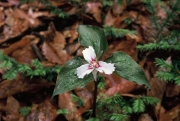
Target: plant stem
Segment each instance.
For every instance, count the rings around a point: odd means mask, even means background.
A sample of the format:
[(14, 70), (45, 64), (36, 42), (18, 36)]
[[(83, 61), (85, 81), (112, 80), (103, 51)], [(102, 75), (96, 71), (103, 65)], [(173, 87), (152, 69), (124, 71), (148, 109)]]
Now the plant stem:
[(93, 105), (93, 110), (92, 117), (95, 118), (96, 118), (96, 106), (97, 92), (98, 81), (99, 80), (95, 81), (94, 82), (95, 87), (94, 92)]

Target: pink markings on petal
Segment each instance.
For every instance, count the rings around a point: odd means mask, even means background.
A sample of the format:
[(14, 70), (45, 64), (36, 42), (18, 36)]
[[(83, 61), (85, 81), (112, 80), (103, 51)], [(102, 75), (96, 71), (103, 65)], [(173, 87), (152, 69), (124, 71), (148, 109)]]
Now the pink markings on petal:
[(96, 60), (96, 55), (94, 50), (92, 46), (89, 46), (89, 48), (86, 48), (86, 49), (82, 51), (84, 57), (86, 61), (90, 63), (92, 61)]
[(114, 64), (108, 63), (101, 61), (98, 62), (100, 66), (97, 68), (95, 69), (98, 71), (102, 73), (104, 72), (106, 74), (112, 74), (115, 70)]
[(92, 72), (94, 68), (89, 68), (89, 64), (85, 64), (77, 68), (77, 74), (78, 78), (84, 78), (84, 76)]

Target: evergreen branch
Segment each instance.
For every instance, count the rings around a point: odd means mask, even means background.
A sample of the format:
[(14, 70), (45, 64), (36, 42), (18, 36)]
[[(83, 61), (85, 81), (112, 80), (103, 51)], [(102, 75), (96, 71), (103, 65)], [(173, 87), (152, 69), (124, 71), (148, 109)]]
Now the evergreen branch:
[(31, 107), (23, 107), (19, 109), (20, 114), (24, 117), (26, 117), (30, 111), (31, 109)]
[(64, 114), (65, 115), (69, 114), (69, 110), (67, 109), (58, 109), (56, 113), (59, 115), (60, 114)]
[(132, 35), (137, 33), (135, 32), (137, 31), (132, 31), (125, 29), (120, 29), (109, 26), (104, 25), (104, 28), (105, 36), (109, 37), (108, 36), (115, 38), (122, 37), (123, 37), (128, 34)]
[(157, 44), (159, 43), (150, 43), (143, 45), (138, 45), (137, 48), (141, 51), (150, 51), (159, 49), (166, 50), (178, 50), (179, 52), (180, 48), (180, 43), (174, 45), (173, 43), (172, 45), (166, 42), (160, 42), (162, 43)]
[(164, 81), (173, 81), (175, 76), (173, 73), (160, 71), (161, 72), (157, 72), (155, 75), (156, 77)]
[(87, 121), (101, 121), (97, 118), (88, 118), (90, 119), (86, 120)]
[(139, 97), (138, 99), (134, 99), (133, 104), (133, 109), (134, 113), (138, 113), (146, 111), (145, 110), (145, 105), (143, 101), (143, 99), (142, 101)]
[(161, 101), (157, 98), (145, 96), (141, 96), (141, 99), (145, 104), (150, 105), (155, 105), (159, 102)]
[(30, 67), (26, 64), (22, 64), (18, 62), (17, 62), (12, 58), (11, 58), (6, 55), (4, 55), (1, 51), (0, 54), (0, 59), (1, 63), (0, 64), (0, 68), (6, 71), (4, 75), (3, 73), (3, 79), (14, 80), (12, 79), (16, 78), (17, 73), (20, 73), (27, 77), (29, 76), (31, 78), (39, 76), (40, 77), (46, 77), (47, 75), (47, 79), (51, 80), (53, 80), (51, 79), (55, 77), (52, 75), (56, 75), (55, 74), (57, 75), (60, 72), (61, 68), (60, 66), (49, 67), (48, 69), (48, 67), (44, 67), (37, 59), (33, 60), (32, 61), (32, 66), (33, 66), (32, 68)]
[(81, 107), (85, 106), (85, 104), (83, 100), (84, 99), (82, 99), (77, 96), (73, 94), (71, 94), (72, 100), (76, 102), (77, 103), (79, 107)]
[(173, 17), (174, 19), (176, 15), (177, 17), (178, 13), (177, 8), (179, 4), (179, 0), (174, 0), (172, 7), (169, 11), (169, 9), (166, 11), (167, 15), (166, 20), (165, 18), (160, 27), (160, 28), (157, 33), (155, 37), (155, 38), (159, 38), (159, 36), (164, 28), (164, 27), (169, 26), (173, 24)]
[(113, 113), (112, 115), (111, 113), (110, 121), (126, 121), (128, 118), (128, 116), (126, 115)]
[(122, 110), (123, 114), (132, 114), (133, 112), (133, 110), (131, 106), (127, 105), (125, 106), (123, 106)]
[(180, 75), (178, 75), (178, 76), (174, 78), (175, 82), (179, 87), (180, 85)]
[(167, 63), (167, 62), (162, 59), (156, 58), (155, 57), (155, 62), (156, 66), (159, 66), (161, 68), (171, 69), (172, 67), (172, 65)]

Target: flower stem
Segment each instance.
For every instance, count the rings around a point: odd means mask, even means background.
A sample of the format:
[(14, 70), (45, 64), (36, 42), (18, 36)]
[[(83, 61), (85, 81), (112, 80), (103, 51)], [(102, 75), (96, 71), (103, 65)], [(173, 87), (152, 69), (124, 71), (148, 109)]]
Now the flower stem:
[(96, 82), (95, 80), (94, 83), (95, 87), (94, 92), (93, 105), (93, 110), (92, 117), (95, 118), (96, 118), (96, 106), (97, 92), (98, 80), (98, 78)]

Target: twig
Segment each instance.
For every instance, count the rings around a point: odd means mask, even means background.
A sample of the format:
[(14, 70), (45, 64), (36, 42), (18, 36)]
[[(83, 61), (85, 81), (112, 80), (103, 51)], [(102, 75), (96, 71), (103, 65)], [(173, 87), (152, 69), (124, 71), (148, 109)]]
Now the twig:
[(93, 110), (92, 117), (94, 117), (95, 119), (96, 115), (96, 106), (97, 92), (98, 80), (97, 78), (97, 81), (94, 81), (95, 89), (94, 88), (94, 93), (93, 106)]
[(31, 44), (31, 46), (38, 58), (41, 62), (45, 59), (43, 57), (42, 54), (40, 52), (40, 51), (36, 44), (32, 43), (34, 44)]
[(121, 94), (121, 96), (131, 97), (135, 98), (139, 98), (140, 96), (139, 95), (127, 94)]

